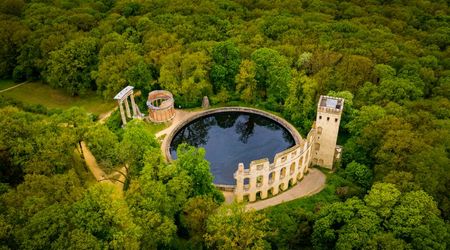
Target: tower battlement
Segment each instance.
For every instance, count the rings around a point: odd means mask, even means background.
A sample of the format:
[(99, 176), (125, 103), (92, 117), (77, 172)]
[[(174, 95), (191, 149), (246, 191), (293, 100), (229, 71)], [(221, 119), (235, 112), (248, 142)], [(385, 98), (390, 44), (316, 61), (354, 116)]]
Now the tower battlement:
[(318, 107), (318, 111), (322, 112), (337, 113), (341, 113), (343, 110), (344, 103), (344, 99), (342, 98), (333, 97), (329, 96), (321, 96), (319, 102)]

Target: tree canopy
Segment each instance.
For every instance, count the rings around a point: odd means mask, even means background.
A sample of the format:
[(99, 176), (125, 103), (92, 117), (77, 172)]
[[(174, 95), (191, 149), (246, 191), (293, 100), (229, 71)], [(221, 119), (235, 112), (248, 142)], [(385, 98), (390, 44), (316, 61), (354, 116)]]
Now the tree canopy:
[[(212, 176), (203, 150), (183, 145), (177, 161), (166, 163), (162, 157), (159, 142), (150, 126), (141, 121), (134, 121), (121, 128), (118, 114), (114, 113), (105, 125), (96, 122), (96, 117), (78, 108), (59, 110), (6, 98), (0, 93), (0, 249), (110, 249), (187, 249), (247, 248), (264, 249), (351, 249), (446, 249), (450, 247), (448, 222), (450, 218), (450, 154), (450, 10), (448, 1), (328, 0), (245, 1), (241, 0), (200, 1), (60, 0), (2, 0), (0, 6), (0, 88), (9, 87), (10, 82), (38, 81), (83, 99), (88, 92), (110, 101), (124, 86), (131, 85), (143, 92), (136, 102), (144, 106), (143, 98), (151, 90), (166, 89), (174, 94), (176, 108), (199, 108), (203, 97), (208, 95), (211, 105), (250, 106), (281, 114), (305, 136), (314, 124), (319, 95), (344, 97), (345, 101), (338, 142), (343, 148), (342, 156), (322, 193), (261, 211), (247, 211), (240, 205), (222, 205), (223, 196), (212, 184)], [(93, 182), (78, 148), (81, 141), (85, 141), (99, 164), (107, 174), (124, 167), (128, 170), (123, 192), (107, 184)]]

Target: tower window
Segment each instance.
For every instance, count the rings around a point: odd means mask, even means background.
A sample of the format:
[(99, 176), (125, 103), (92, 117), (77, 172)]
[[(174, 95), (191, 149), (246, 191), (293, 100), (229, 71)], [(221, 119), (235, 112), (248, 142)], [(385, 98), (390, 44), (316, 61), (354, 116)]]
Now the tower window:
[(338, 122), (338, 118), (335, 118), (335, 122)]
[(327, 117), (327, 121), (331, 120), (330, 119), (330, 117)]
[(322, 116), (319, 116), (319, 119), (322, 119)]

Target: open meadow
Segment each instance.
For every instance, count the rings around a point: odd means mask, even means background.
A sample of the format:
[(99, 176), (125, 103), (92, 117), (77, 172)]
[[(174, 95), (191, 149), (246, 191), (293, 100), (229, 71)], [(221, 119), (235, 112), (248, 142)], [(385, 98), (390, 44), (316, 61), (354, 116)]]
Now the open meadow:
[[(0, 94), (17, 100), (27, 104), (39, 104), (51, 109), (53, 108), (64, 109), (76, 106), (83, 108), (88, 112), (98, 115), (106, 112), (114, 108), (115, 104), (114, 100), (105, 100), (101, 97), (97, 95), (92, 91), (89, 91), (86, 95), (78, 96), (71, 96), (65, 93), (64, 90), (51, 88), (51, 87), (40, 82), (30, 82), (1, 93)], [(2, 80), (0, 83), (0, 91), (11, 87), (15, 85), (12, 81)]]

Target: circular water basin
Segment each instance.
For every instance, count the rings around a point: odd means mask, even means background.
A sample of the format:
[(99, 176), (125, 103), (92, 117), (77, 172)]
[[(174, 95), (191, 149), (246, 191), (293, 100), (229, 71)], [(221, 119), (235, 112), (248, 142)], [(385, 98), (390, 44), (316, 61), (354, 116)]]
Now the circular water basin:
[(295, 145), (295, 140), (289, 131), (279, 123), (265, 116), (253, 113), (233, 111), (224, 111), (199, 117), (188, 123), (176, 132), (170, 143), (170, 153), (172, 160), (177, 158), (176, 150), (179, 144), (184, 143), (197, 147), (202, 147), (206, 149), (206, 154), (205, 158), (211, 163), (210, 168), (213, 175), (215, 184), (234, 185), (235, 181), (233, 175), (237, 168), (239, 163), (244, 163), (245, 167), (248, 168), (250, 161), (267, 158), (272, 162), (275, 154), (291, 147)]

